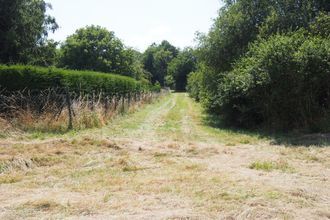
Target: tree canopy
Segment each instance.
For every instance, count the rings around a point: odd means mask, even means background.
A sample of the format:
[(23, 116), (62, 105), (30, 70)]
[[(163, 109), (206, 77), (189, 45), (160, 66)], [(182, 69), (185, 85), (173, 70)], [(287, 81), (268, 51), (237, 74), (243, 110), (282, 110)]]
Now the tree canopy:
[(61, 51), (60, 66), (71, 69), (84, 70), (90, 70), (113, 73), (129, 76), (133, 76), (134, 54), (132, 50), (125, 47), (121, 40), (117, 38), (113, 32), (99, 26), (92, 25), (77, 30), (76, 33), (68, 37), (61, 47)]
[[(44, 51), (53, 48), (54, 42), (47, 42), (48, 31), (55, 31), (58, 27), (58, 26), (54, 18), (46, 14), (47, 8), (51, 8), (51, 5), (46, 3), (42, 0), (0, 0), (0, 63), (25, 63), (35, 62), (39, 64), (45, 62), (50, 63), (54, 52), (48, 53)], [(42, 62), (38, 59), (44, 60)]]
[(199, 35), (199, 44), (197, 50), (198, 70), (190, 75), (188, 87), (190, 94), (204, 105), (208, 111), (220, 115), (228, 124), (250, 127), (262, 125), (272, 128), (287, 129), (297, 128), (316, 129), (322, 129), (322, 124), (330, 117), (328, 113), (330, 108), (329, 102), (330, 98), (328, 77), (330, 77), (329, 54), (329, 13), (330, 5), (329, 1), (315, 0), (227, 0), (225, 6), (220, 10), (217, 18), (208, 34)]
[(168, 66), (167, 79), (167, 83), (168, 85), (173, 87), (176, 91), (184, 91), (186, 90), (187, 82), (187, 78), (190, 73), (196, 70), (196, 63), (197, 61), (192, 49), (188, 48), (184, 50), (179, 52), (178, 56), (171, 61)]
[(144, 53), (143, 59), (143, 63), (144, 69), (150, 73), (151, 75), (151, 81), (154, 83), (159, 82), (163, 87), (165, 84), (165, 78), (167, 74), (167, 69), (170, 62), (178, 55), (179, 51), (177, 48), (172, 45), (167, 41), (162, 41), (159, 45), (155, 44), (155, 43), (148, 47), (148, 48)]

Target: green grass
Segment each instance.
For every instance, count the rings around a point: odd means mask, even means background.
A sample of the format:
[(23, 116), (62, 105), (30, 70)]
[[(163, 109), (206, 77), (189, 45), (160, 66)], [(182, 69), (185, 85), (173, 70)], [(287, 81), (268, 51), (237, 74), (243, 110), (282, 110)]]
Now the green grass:
[(285, 172), (291, 172), (295, 170), (287, 163), (289, 162), (283, 161), (256, 161), (252, 163), (249, 166), (250, 169), (260, 170), (268, 172), (275, 170), (279, 170)]
[(183, 112), (187, 107), (187, 100), (184, 99), (181, 95), (175, 94), (174, 97), (173, 103), (171, 103), (171, 105), (173, 104), (172, 108), (170, 108), (168, 112), (164, 115), (162, 119), (163, 123), (160, 127), (159, 125), (158, 132), (159, 132), (162, 137), (162, 135), (166, 136), (168, 135), (172, 136), (175, 135), (178, 137), (182, 136), (182, 128)]

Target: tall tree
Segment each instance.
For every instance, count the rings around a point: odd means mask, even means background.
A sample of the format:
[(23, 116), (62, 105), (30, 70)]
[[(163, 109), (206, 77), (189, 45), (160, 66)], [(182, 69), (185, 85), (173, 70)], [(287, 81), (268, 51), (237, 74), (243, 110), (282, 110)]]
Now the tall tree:
[(186, 48), (188, 49), (186, 49), (179, 53), (179, 55), (170, 62), (168, 68), (167, 79), (169, 80), (168, 84), (172, 84), (173, 83), (172, 87), (177, 91), (184, 91), (186, 90), (187, 82), (187, 78), (190, 73), (196, 70), (196, 58), (194, 54), (192, 49)]
[(97, 26), (92, 25), (77, 30), (75, 34), (69, 36), (61, 47), (61, 51), (60, 66), (67, 68), (81, 70), (89, 70), (113, 73), (130, 76), (134, 75), (133, 71), (134, 55), (131, 49), (127, 49), (121, 41), (115, 36), (114, 32), (108, 31), (107, 29)]
[(163, 41), (158, 45), (154, 43), (145, 51), (143, 61), (144, 69), (150, 73), (151, 75), (151, 81), (154, 83), (159, 82), (163, 87), (165, 84), (165, 79), (167, 72), (168, 64), (178, 55), (179, 51), (177, 48), (172, 45), (167, 41)]
[(209, 33), (205, 35), (200, 35), (200, 43), (197, 49), (199, 62), (197, 71), (189, 77), (189, 91), (210, 111), (217, 114), (221, 114), (223, 119), (232, 124), (250, 126), (266, 123), (272, 128), (281, 127), (286, 128), (299, 126), (303, 124), (313, 127), (329, 117), (323, 113), (328, 112), (329, 88), (327, 77), (329, 68), (327, 64), (329, 44), (329, 10), (330, 2), (323, 0), (225, 0), (226, 5), (219, 11), (219, 15)]
[(36, 60), (38, 56), (40, 56), (40, 47), (44, 47), (48, 45), (47, 40), (48, 32), (57, 30), (58, 26), (54, 18), (46, 14), (47, 9), (52, 7), (51, 5), (46, 3), (42, 0), (0, 0), (0, 63), (28, 63), (32, 60)]
[(219, 15), (215, 21), (209, 33), (200, 37), (200, 42), (198, 50), (200, 60), (205, 63), (208, 67), (213, 68), (215, 71), (224, 73), (232, 69), (232, 64), (242, 55), (248, 50), (248, 45), (254, 41), (259, 37), (267, 37), (278, 32), (284, 33), (290, 31), (294, 31), (304, 27), (308, 27), (309, 23), (314, 20), (317, 15), (322, 11), (328, 12), (330, 8), (330, 1), (322, 0), (225, 0), (226, 5), (219, 11)]

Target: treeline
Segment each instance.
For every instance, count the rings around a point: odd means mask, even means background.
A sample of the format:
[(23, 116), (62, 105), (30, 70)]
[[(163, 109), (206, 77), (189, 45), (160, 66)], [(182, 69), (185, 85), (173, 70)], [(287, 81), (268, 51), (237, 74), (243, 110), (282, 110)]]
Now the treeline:
[(192, 72), (196, 70), (196, 66), (197, 60), (194, 51), (190, 48), (186, 48), (182, 51), (172, 45), (168, 41), (164, 41), (159, 44), (153, 44), (144, 52), (143, 57), (143, 64), (144, 68), (151, 76), (150, 80), (154, 83), (160, 83), (161, 86), (166, 86), (171, 88), (177, 91), (185, 91), (187, 83), (187, 76)]
[(197, 49), (198, 65), (198, 70), (189, 76), (188, 88), (190, 95), (201, 102), (209, 112), (220, 115), (227, 124), (243, 127), (260, 127), (279, 130), (289, 130), (296, 129), (310, 131), (324, 131), (330, 129), (330, 18), (329, 14), (330, 2), (325, 0), (239, 0), (233, 1), (227, 0), (224, 7), (220, 9), (219, 14), (208, 34), (199, 36), (199, 44)]
[(113, 32), (99, 26), (91, 25), (79, 29), (69, 37), (62, 43), (53, 41), (48, 39), (48, 33), (56, 31), (59, 26), (56, 22), (55, 18), (48, 15), (46, 10), (51, 9), (51, 5), (42, 0), (0, 0), (0, 63), (9, 65), (16, 64), (50, 67), (56, 67), (65, 69), (94, 71), (128, 76), (140, 81), (149, 82), (162, 86), (167, 86), (181, 91), (185, 90), (187, 78), (188, 74), (195, 69), (195, 59), (191, 49), (186, 49), (182, 51), (165, 41), (158, 45), (153, 44), (143, 53), (125, 45)]

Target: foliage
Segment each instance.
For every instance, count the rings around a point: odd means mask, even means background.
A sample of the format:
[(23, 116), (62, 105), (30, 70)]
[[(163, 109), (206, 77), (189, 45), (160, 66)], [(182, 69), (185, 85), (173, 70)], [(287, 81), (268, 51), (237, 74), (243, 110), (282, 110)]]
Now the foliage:
[(38, 91), (56, 87), (68, 89), (71, 92), (91, 94), (101, 92), (108, 95), (122, 95), (130, 93), (138, 93), (154, 89), (159, 91), (159, 88), (153, 88), (147, 83), (134, 80), (133, 78), (111, 74), (107, 74), (89, 71), (77, 71), (54, 68), (47, 68), (28, 66), (8, 66), (0, 65), (0, 86), (8, 91), (15, 91), (27, 89), (34, 91)]
[(318, 15), (321, 11), (325, 10), (329, 10), (330, 4), (325, 2), (324, 0), (273, 0), (268, 4), (269, 12), (260, 27), (260, 36), (265, 37), (269, 36), (275, 33), (285, 33), (289, 31), (296, 31), (301, 28), (307, 28), (310, 24)]
[[(51, 45), (46, 42), (48, 31), (55, 31), (58, 27), (58, 26), (54, 18), (46, 14), (47, 8), (51, 8), (51, 5), (46, 3), (42, 0), (0, 0), (0, 57), (0, 63), (31, 63), (29, 62), (48, 65), (53, 63), (48, 60), (52, 59), (55, 48), (51, 46), (46, 49), (46, 45)], [(45, 53), (45, 49), (49, 51)], [(43, 61), (47, 60), (47, 62)]]
[(187, 80), (187, 88), (186, 88), (191, 97), (197, 101), (200, 101), (200, 97), (201, 83), (201, 79), (202, 75), (201, 72), (193, 72), (189, 74)]
[(33, 56), (29, 62), (30, 65), (43, 66), (55, 66), (58, 62), (59, 52), (57, 48), (57, 47), (59, 43), (54, 41), (55, 40), (48, 40), (44, 42), (37, 47), (35, 52), (35, 56)]
[(142, 62), (143, 58), (143, 54), (138, 51), (131, 48), (128, 48), (127, 51), (130, 55), (132, 58), (131, 70), (133, 75), (131, 76), (134, 78), (138, 80), (141, 80), (146, 82), (150, 82), (150, 77), (151, 79), (150, 73), (143, 68), (143, 64)]
[(277, 35), (272, 37), (267, 40), (262, 40), (251, 46), (249, 53), (236, 63), (234, 69), (224, 77), (223, 82), (219, 85), (220, 95), (218, 100), (220, 103), (222, 113), (226, 116), (228, 121), (237, 125), (252, 126), (264, 123), (273, 128), (287, 129), (303, 127), (312, 129), (317, 127), (328, 114), (330, 94), (330, 45), (329, 40), (318, 37), (307, 37), (302, 33), (298, 33), (290, 36), (284, 35)]
[(307, 28), (309, 25), (321, 11), (330, 11), (330, 5), (327, 1), (321, 0), (239, 0), (235, 1), (226, 1), (227, 4), (219, 11), (219, 15), (216, 19), (210, 31), (207, 35), (200, 35), (198, 52), (200, 61), (205, 63), (209, 68), (213, 68), (218, 72), (223, 72), (230, 71), (234, 62), (248, 50), (248, 45), (259, 37), (267, 37), (277, 33), (285, 33), (291, 31), (295, 31), (301, 28)]
[(171, 85), (172, 83), (172, 87), (177, 91), (184, 91), (186, 90), (187, 82), (187, 75), (196, 70), (196, 58), (193, 53), (192, 49), (186, 49), (184, 51), (180, 52), (179, 52), (178, 56), (171, 61), (168, 66), (167, 75), (167, 83), (170, 87)]
[(228, 124), (249, 127), (262, 125), (277, 129), (284, 129), (305, 128), (311, 130), (325, 130), (330, 118), (330, 85), (329, 77), (330, 71), (329, 52), (329, 3), (321, 0), (306, 0), (274, 1), (256, 0), (252, 1), (244, 0), (226, 1), (226, 6), (219, 11), (219, 15), (210, 31), (207, 35), (199, 35), (199, 45), (197, 52), (199, 62), (197, 71), (189, 76), (187, 88), (193, 98), (201, 101), (208, 111), (221, 115)]
[(311, 33), (314, 35), (318, 35), (318, 36), (330, 38), (330, 16), (329, 14), (321, 13), (310, 26), (309, 28)]
[(227, 71), (231, 69), (231, 63), (246, 51), (249, 42), (255, 40), (258, 33), (258, 28), (259, 22), (263, 20), (266, 12), (265, 6), (263, 1), (253, 1), (254, 5), (251, 1), (238, 1), (235, 4), (231, 3), (227, 4), (226, 6), (219, 10), (219, 16), (215, 21), (208, 35), (203, 35), (199, 36), (199, 47), (197, 50), (199, 60), (204, 63), (210, 68), (212, 68), (219, 72)]
[(178, 49), (173, 46), (167, 41), (161, 41), (163, 42), (159, 45), (155, 44), (155, 43), (150, 46), (144, 53), (143, 59), (143, 63), (144, 69), (150, 73), (151, 75), (151, 82), (154, 83), (159, 82), (163, 87), (165, 84), (165, 78), (167, 74), (167, 69), (170, 62), (177, 56), (179, 52)]
[(92, 25), (85, 28), (78, 29), (75, 34), (69, 36), (65, 42), (61, 47), (60, 67), (79, 70), (87, 70), (98, 71), (108, 73), (113, 73), (133, 77), (136, 69), (135, 56), (135, 52), (131, 49), (127, 49), (121, 41), (115, 36), (114, 32), (111, 32), (104, 28)]

